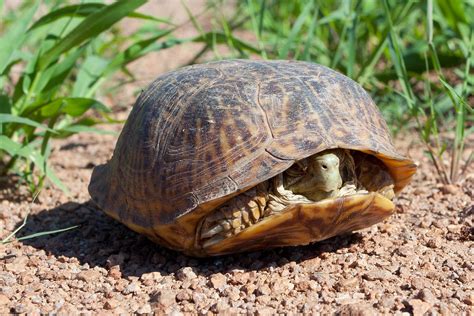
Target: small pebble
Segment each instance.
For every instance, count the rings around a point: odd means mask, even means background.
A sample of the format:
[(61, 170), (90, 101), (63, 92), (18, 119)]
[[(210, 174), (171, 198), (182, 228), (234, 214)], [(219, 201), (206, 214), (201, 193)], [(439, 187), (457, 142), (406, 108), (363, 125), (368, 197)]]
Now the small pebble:
[(408, 301), (409, 304), (412, 308), (413, 312), (413, 316), (422, 316), (430, 309), (431, 305), (431, 304), (424, 302), (418, 299), (413, 299)]
[(213, 288), (218, 289), (224, 289), (222, 288), (226, 285), (227, 279), (222, 273), (218, 273), (211, 276), (210, 281), (213, 287)]
[(180, 281), (189, 281), (194, 279), (198, 276), (196, 274), (191, 267), (185, 267), (177, 271), (177, 276)]
[(393, 275), (389, 272), (384, 270), (376, 269), (378, 270), (373, 270), (363, 275), (363, 278), (369, 281), (379, 280), (380, 281), (393, 279)]
[(104, 309), (111, 310), (115, 309), (118, 305), (119, 307), (119, 302), (115, 299), (109, 299), (105, 302), (104, 307)]
[(172, 305), (176, 303), (176, 294), (171, 290), (162, 290), (152, 296), (151, 300), (164, 307), (167, 307)]

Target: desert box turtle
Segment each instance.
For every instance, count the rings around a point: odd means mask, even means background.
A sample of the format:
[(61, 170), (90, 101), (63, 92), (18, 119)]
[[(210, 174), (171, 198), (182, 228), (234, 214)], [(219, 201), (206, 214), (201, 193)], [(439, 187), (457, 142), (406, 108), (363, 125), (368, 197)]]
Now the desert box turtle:
[(396, 153), (385, 122), (376, 106), (367, 93), (354, 81), (326, 67), (308, 62), (231, 60), (186, 67), (160, 76), (138, 98), (118, 140), (113, 156), (106, 164), (95, 167), (89, 187), (92, 200), (109, 215), (160, 244), (196, 256), (211, 256), (273, 247), (303, 245), (370, 226), (389, 216), (394, 210), (393, 198), (409, 182), (417, 168), (413, 161)]

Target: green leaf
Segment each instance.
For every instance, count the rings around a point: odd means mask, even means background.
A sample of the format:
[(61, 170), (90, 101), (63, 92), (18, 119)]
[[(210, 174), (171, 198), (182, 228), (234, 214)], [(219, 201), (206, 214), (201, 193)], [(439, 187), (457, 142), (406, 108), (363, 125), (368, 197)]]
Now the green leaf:
[(0, 93), (0, 113), (10, 114), (11, 112), (11, 105), (12, 107), (11, 101), (8, 95)]
[(24, 14), (21, 15), (8, 30), (9, 31), (0, 38), (0, 75), (2, 75), (7, 67), (10, 63), (12, 56), (24, 41), (25, 37), (26, 30), (28, 25), (31, 21), (33, 16), (37, 9), (40, 1), (35, 1), (34, 5)]
[(157, 47), (160, 46), (159, 49), (164, 48), (170, 47), (170, 45), (165, 45), (164, 42), (156, 43), (157, 40), (171, 33), (171, 30), (167, 30), (165, 31), (161, 31), (159, 34), (147, 39), (138, 41), (134, 43), (122, 52), (118, 53), (110, 63), (108, 64), (103, 73), (103, 76), (106, 76), (119, 69), (131, 62), (141, 57), (152, 50), (158, 50)]
[[(0, 242), (3, 244), (10, 242), (10, 239), (16, 235), (26, 224), (28, 216), (28, 213), (27, 213), (21, 225), (20, 225), (12, 232), (5, 238)], [(36, 196), (33, 201), (35, 201), (37, 196), (36, 194)]]
[(153, 16), (144, 14), (137, 12), (132, 12), (132, 13), (127, 16), (129, 17), (138, 18), (140, 19), (149, 20), (161, 23), (166, 24), (173, 26), (175, 26), (175, 24), (168, 20), (167, 19), (157, 18)]
[[(80, 225), (74, 225), (76, 226), (72, 226), (65, 228), (54, 230), (35, 233), (20, 237), (16, 238), (14, 240), (21, 241), (36, 238), (44, 236), (68, 231), (80, 227)], [(12, 242), (12, 238), (24, 225), (18, 228), (21, 228), (16, 230), (15, 231), (15, 232), (3, 240), (2, 239), (1, 243), (4, 244)], [(25, 221), (26, 219), (28, 217), (25, 217)]]
[(441, 12), (446, 19), (450, 27), (459, 32), (458, 23), (468, 23), (465, 14), (464, 15), (465, 9), (462, 1), (450, 0), (438, 0), (437, 3), (439, 7)]
[(284, 46), (283, 47), (280, 51), (279, 56), (280, 59), (287, 58), (288, 56), (289, 51), (302, 27), (310, 13), (311, 13), (313, 6), (313, 1), (308, 1), (308, 2), (301, 13), (298, 17), (293, 26)]
[(92, 127), (85, 125), (70, 125), (72, 126), (67, 126), (57, 131), (60, 133), (63, 132), (71, 133), (71, 134), (75, 133), (84, 132), (93, 133), (103, 135), (117, 135), (117, 132), (100, 129)]
[[(46, 163), (47, 160), (45, 156), (40, 153), (37, 149), (35, 149), (31, 143), (22, 147), (15, 144), (5, 136), (0, 135), (0, 140), (2, 140), (0, 147), (4, 146), (6, 151), (10, 150), (9, 154), (13, 156), (19, 156), (25, 158), (30, 161), (40, 170), (42, 174), (45, 174), (48, 179), (55, 185), (67, 194), (69, 194), (69, 190), (67, 188), (57, 177), (50, 167)], [(4, 144), (9, 144), (5, 147)]]
[(65, 79), (71, 71), (75, 65), (76, 61), (80, 58), (84, 51), (85, 47), (82, 47), (72, 52), (65, 58), (60, 63), (54, 64), (49, 67), (42, 73), (35, 90), (36, 94), (44, 91), (46, 92), (52, 89), (59, 88), (63, 84)]
[(23, 77), (22, 86), (22, 91), (25, 95), (28, 94), (29, 88), (30, 90), (31, 82), (31, 78), (26, 72)]
[(41, 232), (35, 233), (28, 235), (16, 238), (16, 240), (20, 241), (30, 239), (36, 238), (47, 235), (55, 234), (59, 233), (64, 232), (78, 228), (81, 225), (74, 225), (76, 226), (72, 226), (65, 228), (54, 230)]
[(69, 190), (56, 175), (51, 168), (47, 165), (46, 166), (45, 174), (48, 179), (49, 180), (57, 187), (63, 191), (66, 195), (70, 195), (70, 191)]
[(0, 124), (7, 123), (17, 123), (35, 127), (44, 130), (46, 130), (52, 133), (56, 133), (55, 131), (49, 128), (45, 125), (37, 122), (30, 119), (13, 115), (9, 114), (0, 114)]
[(73, 117), (78, 117), (84, 114), (88, 110), (92, 108), (105, 112), (109, 112), (110, 111), (105, 105), (98, 101), (94, 99), (84, 98), (60, 98), (42, 107), (40, 111), (41, 115), (45, 117), (51, 117), (61, 113), (70, 115)]
[(315, 35), (315, 30), (317, 26), (319, 21), (318, 20), (319, 6), (315, 6), (317, 7), (313, 10), (313, 17), (309, 28), (307, 37), (303, 52), (301, 58), (301, 59), (306, 61), (310, 61), (310, 52), (309, 54), (310, 47), (313, 42), (313, 39)]
[(11, 156), (15, 156), (18, 151), (22, 148), (22, 145), (12, 140), (6, 136), (4, 135), (0, 135), (0, 150), (4, 150), (5, 151)]
[(108, 61), (105, 59), (95, 55), (89, 55), (82, 64), (80, 69), (77, 75), (77, 78), (74, 84), (71, 95), (75, 97), (80, 97), (88, 95), (88, 91), (101, 76), (103, 73), (105, 68), (107, 67)]
[[(179, 43), (179, 44), (187, 42), (187, 41), (200, 42), (206, 43), (212, 45), (213, 42), (220, 44), (225, 44), (228, 40), (228, 36), (221, 32), (208, 32), (190, 39), (174, 39), (175, 43)], [(259, 49), (244, 41), (234, 37), (232, 37), (232, 41), (234, 46), (239, 49), (246, 50), (257, 54), (261, 54)]]
[(57, 43), (57, 45), (47, 52), (40, 58), (39, 65), (40, 69), (44, 69), (60, 56), (61, 54), (82, 43), (87, 40), (91, 39), (108, 29), (114, 24), (131, 12), (146, 2), (146, 0), (121, 0), (103, 8), (87, 17), (75, 28)]
[(16, 153), (17, 156), (23, 157), (34, 163), (34, 164), (44, 175), (45, 171), (45, 158), (38, 150), (34, 148), (32, 144), (28, 144), (19, 149)]
[[(29, 30), (30, 31), (37, 28), (54, 22), (59, 19), (67, 17), (76, 17), (83, 18), (95, 13), (100, 10), (107, 6), (101, 3), (83, 3), (85, 4), (72, 5), (61, 8), (49, 13), (42, 17), (31, 26)], [(126, 16), (130, 17), (153, 21), (171, 25), (173, 25), (170, 21), (163, 19), (158, 18), (140, 13), (136, 12), (132, 12)]]
[(51, 23), (59, 19), (66, 17), (85, 17), (98, 11), (107, 5), (100, 3), (84, 3), (86, 4), (73, 5), (60, 8), (47, 14), (43, 16), (30, 27), (28, 31), (30, 31), (37, 28)]

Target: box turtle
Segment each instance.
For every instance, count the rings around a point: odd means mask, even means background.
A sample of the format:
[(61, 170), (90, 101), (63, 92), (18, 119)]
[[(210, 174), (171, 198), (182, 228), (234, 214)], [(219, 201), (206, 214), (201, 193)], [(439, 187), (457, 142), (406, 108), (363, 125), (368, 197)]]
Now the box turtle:
[(89, 191), (93, 201), (109, 215), (161, 245), (195, 256), (209, 256), (284, 246), (303, 245), (370, 226), (389, 216), (394, 210), (393, 198), (409, 182), (417, 168), (413, 161), (397, 153), (393, 145), (385, 122), (371, 98), (358, 84), (341, 74), (323, 66), (307, 62), (231, 60), (186, 67), (160, 76), (138, 98), (119, 138), (111, 160), (93, 170)]

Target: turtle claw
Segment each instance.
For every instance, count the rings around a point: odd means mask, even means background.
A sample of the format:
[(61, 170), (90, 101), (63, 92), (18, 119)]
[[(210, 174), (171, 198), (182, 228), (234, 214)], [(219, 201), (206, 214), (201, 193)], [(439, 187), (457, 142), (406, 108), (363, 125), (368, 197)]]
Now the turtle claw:
[(224, 230), (223, 226), (222, 226), (219, 224), (213, 227), (208, 230), (202, 232), (201, 234), (201, 238), (210, 238), (217, 234), (218, 234)]
[(210, 239), (206, 240), (202, 245), (203, 248), (207, 248), (220, 242), (226, 238), (221, 236), (217, 235), (219, 236), (215, 236)]

